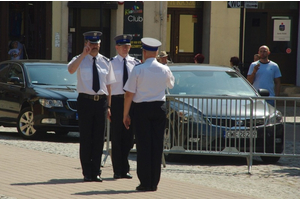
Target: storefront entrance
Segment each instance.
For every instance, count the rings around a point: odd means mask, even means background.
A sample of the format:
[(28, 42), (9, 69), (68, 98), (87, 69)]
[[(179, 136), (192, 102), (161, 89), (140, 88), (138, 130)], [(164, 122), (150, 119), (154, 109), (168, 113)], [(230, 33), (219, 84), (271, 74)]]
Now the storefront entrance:
[(9, 45), (11, 41), (18, 41), (23, 44), (23, 59), (51, 59), (51, 43), (52, 31), (52, 2), (24, 1), (19, 1), (17, 2), (0, 2), (0, 6), (1, 16), (2, 19), (9, 19), (7, 20), (2, 20), (0, 24), (1, 28), (1, 33), (0, 40), (1, 44), (0, 51), (0, 61), (10, 59), (7, 53), (9, 49)]
[(275, 5), (269, 7), (265, 5), (267, 9), (261, 10), (248, 9), (246, 13), (245, 30), (244, 67), (245, 75), (246, 75), (250, 64), (253, 60), (253, 55), (257, 53), (258, 49), (261, 45), (267, 45), (270, 49), (271, 53), (269, 59), (275, 62), (279, 65), (282, 74), (281, 83), (295, 85), (296, 83), (297, 54), (298, 20), (298, 2), (283, 2), (282, 6), (279, 1), (277, 4), (273, 3)]
[(191, 2), (195, 4), (187, 5), (195, 8), (183, 8), (185, 7), (178, 8), (174, 8), (170, 6), (176, 6), (176, 2), (170, 3), (170, 1), (168, 5), (167, 26), (167, 51), (169, 55), (169, 59), (177, 63), (194, 63), (193, 57), (198, 53), (202, 53), (202, 4), (193, 2)]

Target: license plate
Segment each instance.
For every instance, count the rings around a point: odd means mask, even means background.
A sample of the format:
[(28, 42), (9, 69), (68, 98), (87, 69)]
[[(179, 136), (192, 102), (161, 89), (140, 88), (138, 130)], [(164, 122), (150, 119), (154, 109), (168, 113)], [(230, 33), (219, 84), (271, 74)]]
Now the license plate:
[(240, 131), (234, 131), (230, 130), (232, 131), (226, 131), (226, 138), (250, 138), (250, 137), (252, 133), (252, 138), (257, 138), (257, 131), (253, 130), (250, 134), (250, 131), (245, 131), (247, 130), (243, 131), (239, 130)]

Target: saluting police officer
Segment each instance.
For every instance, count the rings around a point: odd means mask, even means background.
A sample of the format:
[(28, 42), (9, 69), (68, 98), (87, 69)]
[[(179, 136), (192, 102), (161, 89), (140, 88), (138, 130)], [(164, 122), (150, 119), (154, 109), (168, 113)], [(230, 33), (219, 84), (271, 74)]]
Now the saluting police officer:
[(131, 149), (133, 145), (133, 133), (132, 129), (126, 129), (123, 123), (124, 97), (124, 92), (123, 88), (133, 68), (136, 64), (140, 64), (140, 60), (133, 57), (129, 56), (129, 52), (131, 47), (132, 36), (128, 35), (119, 35), (114, 38), (116, 45), (115, 47), (118, 54), (115, 57), (111, 58), (111, 62), (114, 73), (115, 73), (116, 81), (115, 83), (111, 84), (111, 91), (112, 95), (111, 100), (111, 127), (112, 133), (111, 137), (112, 151), (112, 160), (114, 175), (114, 179), (118, 179), (123, 178), (131, 179), (133, 177), (130, 173), (130, 166), (128, 160), (128, 156)]
[[(133, 127), (136, 138), (137, 152), (137, 174), (140, 181), (140, 185), (136, 187), (136, 190), (147, 191), (156, 191), (160, 179), (161, 169), (161, 162), (163, 150), (163, 142), (165, 125), (166, 121), (165, 92), (166, 87), (173, 88), (175, 79), (169, 67), (158, 62), (156, 58), (158, 54), (158, 47), (161, 46), (161, 42), (152, 38), (143, 38), (141, 39), (143, 51), (142, 49), (144, 63), (134, 67), (130, 76), (124, 88), (126, 90), (125, 97), (123, 122), (126, 128), (128, 129), (130, 125)], [(132, 100), (134, 105), (132, 125), (129, 111)]]
[(97, 31), (91, 31), (83, 34), (84, 35), (85, 45), (82, 53), (71, 60), (68, 65), (68, 69), (71, 74), (75, 73), (77, 70), (77, 91), (79, 94), (77, 100), (77, 108), (79, 120), (80, 144), (80, 159), (82, 168), (82, 172), (84, 177), (84, 181), (95, 181), (102, 182), (100, 166), (101, 164), (101, 158), (103, 151), (106, 115), (110, 116), (110, 112), (109, 108), (111, 97), (110, 83), (111, 84), (116, 81), (109, 59), (100, 54), (99, 53), (101, 38), (102, 33)]

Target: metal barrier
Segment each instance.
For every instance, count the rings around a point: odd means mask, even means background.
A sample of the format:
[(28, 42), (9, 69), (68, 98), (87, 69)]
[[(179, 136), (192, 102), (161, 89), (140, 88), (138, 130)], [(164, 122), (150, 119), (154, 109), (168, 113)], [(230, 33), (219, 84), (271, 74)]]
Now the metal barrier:
[[(240, 97), (218, 96), (214, 97), (202, 96), (180, 95), (167, 95), (167, 121), (165, 130), (164, 149), (164, 153), (166, 160), (171, 160), (183, 154), (204, 155), (231, 156), (244, 157), (247, 159), (248, 173), (251, 173), (253, 156), (260, 156), (263, 161), (270, 163), (276, 163), (282, 157), (300, 157), (300, 134), (297, 134), (297, 127), (300, 123), (300, 109), (296, 108), (300, 106), (300, 98), (284, 97)], [(269, 105), (265, 100), (274, 100), (274, 107)], [(108, 141), (107, 146), (107, 156), (110, 151)], [(107, 134), (109, 139), (109, 122)]]

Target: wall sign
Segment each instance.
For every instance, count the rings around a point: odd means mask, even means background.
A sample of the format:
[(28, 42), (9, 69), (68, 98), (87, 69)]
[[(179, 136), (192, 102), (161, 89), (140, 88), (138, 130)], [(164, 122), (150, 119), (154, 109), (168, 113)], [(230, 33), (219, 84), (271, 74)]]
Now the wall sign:
[(132, 37), (131, 45), (131, 49), (129, 53), (131, 57), (132, 56), (141, 60), (142, 60), (141, 38), (143, 37), (143, 1), (125, 1), (124, 4), (124, 28), (123, 33), (126, 34), (131, 35)]
[(290, 41), (291, 20), (289, 19), (276, 19), (274, 20), (273, 41)]

